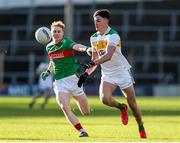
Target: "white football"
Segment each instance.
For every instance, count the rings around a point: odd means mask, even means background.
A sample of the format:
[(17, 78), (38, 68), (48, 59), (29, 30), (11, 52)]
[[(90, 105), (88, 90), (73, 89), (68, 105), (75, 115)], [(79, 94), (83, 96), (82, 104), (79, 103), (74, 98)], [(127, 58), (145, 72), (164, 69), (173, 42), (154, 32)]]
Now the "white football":
[(38, 42), (42, 44), (46, 44), (50, 42), (52, 37), (50, 29), (46, 27), (41, 27), (37, 29), (35, 33), (35, 38)]

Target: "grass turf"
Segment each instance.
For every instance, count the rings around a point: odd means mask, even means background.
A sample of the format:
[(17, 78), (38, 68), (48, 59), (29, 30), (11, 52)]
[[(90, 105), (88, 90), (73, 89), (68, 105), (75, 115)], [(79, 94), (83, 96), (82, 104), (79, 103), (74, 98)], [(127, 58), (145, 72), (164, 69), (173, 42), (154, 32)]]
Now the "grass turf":
[[(138, 133), (138, 128), (134, 118), (130, 110), (128, 110), (129, 114), (129, 124), (126, 126), (122, 125), (120, 118), (120, 114), (118, 110), (104, 105), (100, 102), (97, 96), (88, 96), (89, 102), (91, 109), (91, 115), (87, 117), (83, 117), (80, 113), (77, 106), (76, 107), (75, 101), (71, 103), (73, 112), (77, 115), (84, 128), (87, 130), (90, 136), (89, 138), (78, 138), (79, 133), (73, 128), (65, 118), (61, 110), (56, 103), (55, 98), (51, 98), (49, 102), (44, 110), (40, 108), (40, 104), (44, 99), (39, 99), (32, 110), (28, 108), (28, 104), (31, 100), (31, 97), (0, 97), (0, 142), (68, 142), (155, 142), (176, 142), (180, 141), (180, 97), (172, 98), (138, 97), (137, 100), (142, 112), (148, 139), (140, 139)], [(127, 102), (123, 97), (116, 97), (115, 98), (122, 102)]]

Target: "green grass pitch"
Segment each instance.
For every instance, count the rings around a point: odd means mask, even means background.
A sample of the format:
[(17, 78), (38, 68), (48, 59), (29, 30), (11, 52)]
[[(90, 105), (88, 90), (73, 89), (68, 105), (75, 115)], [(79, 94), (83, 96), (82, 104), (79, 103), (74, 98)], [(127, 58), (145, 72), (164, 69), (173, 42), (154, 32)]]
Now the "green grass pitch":
[[(79, 133), (73, 128), (65, 118), (61, 110), (56, 103), (55, 98), (51, 98), (49, 102), (44, 110), (40, 108), (40, 104), (43, 99), (39, 99), (32, 110), (28, 108), (28, 104), (31, 100), (31, 97), (0, 97), (0, 142), (176, 142), (180, 141), (180, 97), (169, 98), (145, 97), (138, 97), (137, 100), (142, 112), (148, 139), (141, 139), (139, 138), (137, 125), (131, 111), (128, 109), (129, 115), (129, 124), (125, 126), (121, 124), (120, 115), (119, 111), (116, 109), (108, 107), (102, 104), (97, 96), (88, 96), (90, 107), (91, 105), (91, 116), (83, 117), (80, 113), (74, 101), (71, 103), (73, 111), (78, 117), (83, 126), (88, 132), (90, 136), (89, 138), (78, 138)], [(115, 96), (115, 98), (122, 102), (126, 102), (125, 97), (119, 97)]]

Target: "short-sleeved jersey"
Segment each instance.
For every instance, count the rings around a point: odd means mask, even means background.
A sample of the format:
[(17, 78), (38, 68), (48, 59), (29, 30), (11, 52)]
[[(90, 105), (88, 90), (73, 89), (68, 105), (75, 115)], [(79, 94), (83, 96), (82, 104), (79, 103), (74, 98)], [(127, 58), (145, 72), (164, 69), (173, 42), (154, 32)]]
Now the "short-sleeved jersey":
[(97, 32), (91, 36), (90, 41), (94, 52), (95, 50), (98, 54), (99, 58), (100, 58), (106, 54), (107, 52), (107, 47), (110, 46), (115, 46), (116, 48), (116, 49), (111, 59), (111, 60), (101, 64), (101, 68), (102, 74), (112, 74), (117, 72), (121, 70), (122, 69), (130, 69), (131, 67), (127, 60), (126, 59), (123, 55), (121, 51), (121, 42), (119, 34), (113, 29), (109, 27), (108, 28), (102, 37), (98, 32)]
[(79, 64), (76, 61), (75, 56), (75, 52), (72, 48), (72, 47), (75, 43), (72, 39), (65, 37), (63, 37), (62, 41), (56, 45), (57, 44), (53, 44), (53, 42), (49, 43), (46, 47), (46, 50), (48, 54), (48, 56), (52, 62), (53, 64), (54, 78), (57, 80), (67, 77), (76, 73), (78, 68), (79, 68)]

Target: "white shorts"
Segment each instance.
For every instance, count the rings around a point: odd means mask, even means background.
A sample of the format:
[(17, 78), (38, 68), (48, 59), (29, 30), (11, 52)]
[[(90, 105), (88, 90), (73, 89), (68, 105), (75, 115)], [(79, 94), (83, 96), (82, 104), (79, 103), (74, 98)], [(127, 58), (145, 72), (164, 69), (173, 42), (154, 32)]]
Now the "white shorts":
[(130, 70), (122, 70), (116, 73), (117, 74), (109, 75), (102, 75), (101, 80), (101, 81), (105, 81), (112, 84), (119, 86), (121, 89), (125, 89), (131, 86), (132, 84), (133, 86), (134, 80), (130, 72)]
[(79, 88), (77, 84), (79, 79), (74, 73), (74, 75), (68, 76), (68, 77), (57, 80), (54, 81), (54, 91), (57, 96), (59, 92), (69, 93), (73, 95), (74, 96), (79, 96), (84, 94), (84, 92), (83, 87)]

